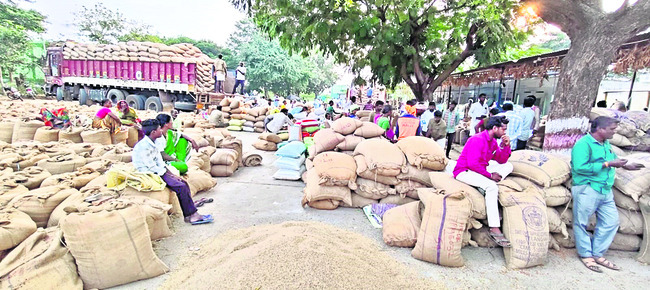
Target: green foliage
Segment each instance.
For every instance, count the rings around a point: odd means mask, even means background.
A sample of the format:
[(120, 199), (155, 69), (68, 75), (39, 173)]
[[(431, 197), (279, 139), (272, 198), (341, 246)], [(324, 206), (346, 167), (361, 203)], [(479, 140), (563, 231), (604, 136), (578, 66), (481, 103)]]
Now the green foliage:
[(503, 52), (520, 44), (527, 35), (510, 24), (520, 3), (515, 0), (460, 0), (450, 1), (394, 0), (372, 0), (362, 1), (340, 0), (310, 0), (304, 1), (276, 0), (253, 1), (252, 10), (256, 24), (272, 37), (277, 38), (282, 46), (293, 52), (303, 53), (318, 49), (334, 57), (337, 62), (351, 64), (355, 72), (370, 66), (375, 81), (392, 87), (405, 80), (418, 98), (433, 92), (438, 83), (437, 76), (454, 69), (468, 56), (473, 55), (478, 63), (490, 63), (500, 59)]
[(19, 66), (28, 65), (39, 61), (35, 59), (23, 57), (31, 47), (29, 33), (41, 33), (45, 31), (43, 24), (45, 17), (38, 12), (33, 10), (26, 10), (18, 8), (15, 4), (0, 2), (0, 68), (11, 75)]
[(75, 18), (74, 24), (78, 27), (80, 35), (87, 37), (89, 40), (101, 43), (109, 43), (116, 42), (119, 37), (123, 35), (123, 31), (128, 31), (125, 35), (134, 34), (142, 34), (146, 27), (136, 25), (132, 22), (128, 20), (118, 11), (114, 11), (106, 7), (101, 2), (92, 7), (82, 6), (82, 9), (74, 14)]

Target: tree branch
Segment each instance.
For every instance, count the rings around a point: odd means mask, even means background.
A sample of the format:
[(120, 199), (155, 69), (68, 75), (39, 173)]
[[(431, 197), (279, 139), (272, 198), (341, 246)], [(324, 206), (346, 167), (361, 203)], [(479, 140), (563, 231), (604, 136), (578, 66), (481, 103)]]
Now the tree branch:
[(613, 26), (622, 33), (625, 34), (625, 38), (631, 37), (650, 26), (650, 17), (648, 17), (650, 10), (650, 0), (639, 0), (633, 5), (628, 7), (629, 0), (626, 0), (621, 8), (607, 17), (609, 24)]
[(575, 1), (567, 0), (533, 0), (524, 2), (527, 4), (538, 8), (538, 14), (545, 22), (555, 24), (568, 34), (570, 38), (574, 38), (585, 30), (586, 26), (588, 26), (589, 20), (586, 16), (582, 5), (576, 5)]
[(415, 88), (415, 84), (412, 80), (410, 76), (411, 75), (408, 75), (406, 68), (406, 62), (403, 62), (400, 68), (400, 74), (405, 82), (413, 89)]
[(466, 47), (456, 59), (450, 64), (437, 76), (428, 80), (426, 89), (427, 91), (434, 90), (444, 82), (457, 67), (470, 56), (474, 54), (476, 47), (481, 44), (474, 42), (474, 37), (479, 29), (479, 24), (474, 23), (470, 28), (466, 37)]

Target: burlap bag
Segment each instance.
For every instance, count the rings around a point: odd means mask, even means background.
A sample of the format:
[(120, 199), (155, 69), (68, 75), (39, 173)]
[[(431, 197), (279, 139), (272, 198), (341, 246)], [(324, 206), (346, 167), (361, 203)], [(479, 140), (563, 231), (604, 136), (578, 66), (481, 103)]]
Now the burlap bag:
[(407, 165), (403, 171), (404, 171), (397, 176), (398, 179), (404, 181), (404, 180), (409, 181), (415, 181), (426, 185), (431, 187), (432, 185), (429, 175), (432, 171), (429, 169), (423, 168), (419, 169), (411, 165)]
[(409, 197), (415, 199), (419, 199), (419, 197), (417, 191), (418, 188), (424, 188), (428, 187), (427, 185), (411, 180), (402, 180), (399, 184), (395, 185), (395, 189), (396, 193), (400, 195), (402, 197)]
[(482, 227), (478, 229), (470, 229), (469, 231), (471, 236), (471, 240), (475, 242), (479, 247), (485, 247), (494, 248), (498, 247), (498, 246), (490, 236), (489, 233), (489, 228), (487, 227)]
[(625, 210), (636, 211), (640, 211), (639, 204), (639, 203), (635, 201), (630, 197), (626, 195), (621, 192), (616, 187), (612, 187), (612, 190), (614, 201), (617, 207), (618, 207)]
[(560, 247), (565, 248), (575, 248), (575, 240), (574, 231), (570, 230), (568, 231), (569, 235), (570, 236), (566, 237), (562, 234), (558, 233), (552, 233), (552, 236)]
[(338, 133), (344, 135), (348, 135), (354, 133), (358, 128), (362, 126), (363, 123), (360, 120), (347, 117), (342, 117), (333, 122), (332, 127), (333, 130)]
[(127, 197), (120, 197), (120, 199), (128, 200), (140, 205), (145, 214), (147, 226), (152, 241), (164, 238), (173, 235), (171, 228), (172, 222), (169, 213), (171, 212), (172, 206), (154, 199), (142, 196), (129, 196)]
[(5, 142), (9, 144), (11, 144), (12, 140), (13, 130), (15, 125), (15, 121), (10, 121), (4, 120), (0, 122), (0, 141)]
[(48, 159), (39, 161), (36, 165), (40, 167), (47, 170), (50, 174), (58, 174), (75, 171), (77, 169), (85, 165), (86, 163), (86, 159), (77, 155), (73, 154), (65, 154), (52, 157)]
[(371, 122), (362, 122), (362, 125), (355, 130), (353, 134), (364, 138), (371, 138), (381, 136), (385, 131), (385, 130), (376, 124)]
[(216, 151), (211, 155), (210, 160), (210, 164), (215, 165), (231, 165), (237, 162), (237, 151), (233, 149), (216, 149)]
[(79, 192), (76, 189), (65, 186), (58, 185), (56, 186), (43, 187), (32, 190), (27, 193), (17, 196), (6, 207), (17, 209), (29, 215), (38, 227), (45, 227), (53, 210), (64, 200), (73, 194)]
[(650, 265), (650, 196), (645, 195), (640, 198), (639, 205), (642, 215), (644, 223), (643, 238), (640, 248), (638, 256), (635, 258), (639, 261)]
[(360, 195), (353, 192), (351, 194), (351, 204), (344, 204), (346, 203), (339, 204), (344, 207), (357, 208), (362, 208), (370, 204), (374, 204), (379, 202), (377, 201), (379, 200), (366, 198)]
[(445, 266), (456, 267), (462, 267), (464, 263), (461, 253), (462, 241), (467, 224), (470, 217), (471, 205), (469, 201), (462, 192), (447, 193), (433, 189), (418, 189), (418, 193), (421, 198), (422, 210), (422, 222), (417, 235), (417, 241), (413, 250), (411, 253), (414, 258)]
[(79, 169), (78, 171), (59, 174), (57, 175), (53, 175), (45, 179), (40, 185), (44, 187), (46, 186), (61, 185), (65, 185), (74, 188), (79, 189), (83, 187), (91, 181), (101, 175), (99, 172), (93, 171), (89, 169)]
[(608, 249), (610, 250), (629, 251), (635, 252), (639, 250), (642, 242), (642, 238), (640, 236), (632, 234), (627, 234), (617, 233), (614, 237), (612, 243)]
[(336, 132), (332, 129), (322, 129), (315, 133), (313, 138), (314, 142), (314, 146), (315, 154), (322, 152), (334, 150), (338, 144), (342, 142), (345, 138), (344, 136)]
[(277, 135), (272, 133), (268, 133), (262, 133), (258, 138), (258, 139), (267, 141), (272, 142), (277, 144), (282, 142), (282, 139)]
[(0, 209), (0, 251), (6, 250), (16, 246), (36, 231), (37, 227), (34, 221), (30, 217), (30, 216), (18, 210), (7, 208), (3, 209)]
[(256, 140), (256, 142), (251, 145), (255, 148), (259, 150), (268, 151), (276, 151), (277, 149), (277, 145), (276, 143), (264, 140)]
[(15, 122), (13, 130), (12, 138), (11, 143), (15, 143), (19, 141), (28, 140), (34, 140), (35, 132), (40, 128), (44, 126), (44, 122), (36, 120), (28, 121), (21, 120), (16, 122)]
[(193, 196), (200, 192), (211, 189), (218, 183), (213, 179), (210, 173), (203, 171), (196, 167), (191, 167), (193, 168), (189, 168), (186, 174), (182, 176), (187, 182), (190, 188), (191, 194)]
[(440, 170), (444, 170), (448, 162), (443, 148), (436, 142), (433, 139), (420, 136), (411, 136), (398, 141), (396, 144), (402, 152), (404, 152), (409, 163), (419, 169), (424, 168), (440, 171)]
[(6, 181), (2, 180), (4, 181), (0, 181), (0, 207), (4, 207), (14, 198), (25, 193), (29, 192), (29, 189), (24, 186), (25, 185), (18, 184), (12, 181)]
[(646, 165), (642, 170), (631, 171), (623, 169), (616, 169), (615, 181), (614, 186), (620, 190), (623, 193), (631, 197), (636, 201), (638, 201), (641, 195), (647, 194), (650, 190), (650, 153), (634, 153), (636, 154), (631, 154), (625, 157), (629, 163), (640, 163)]
[(464, 191), (467, 197), (470, 201), (472, 205), (472, 218), (479, 219), (487, 219), (486, 213), (485, 198), (477, 189), (463, 182), (456, 180), (451, 174), (444, 172), (430, 172), (429, 175), (432, 187), (447, 192)]
[(388, 185), (395, 185), (399, 184), (400, 180), (396, 177), (390, 176), (386, 176), (378, 175), (376, 171), (371, 171), (367, 168), (366, 161), (365, 157), (361, 155), (356, 155), (358, 156), (354, 156), (357, 166), (357, 173), (358, 177), (361, 177), (367, 179), (372, 180), (376, 182)]
[(323, 210), (333, 210), (337, 208), (341, 204), (340, 201), (336, 200), (329, 199), (314, 201), (307, 201), (305, 196), (303, 196), (303, 198), (301, 202), (304, 208), (305, 204), (306, 205), (312, 208)]
[(3, 178), (6, 180), (13, 180), (16, 184), (20, 184), (30, 189), (35, 189), (41, 186), (43, 181), (52, 175), (45, 169), (40, 167), (35, 166), (33, 167), (28, 167), (21, 171), (15, 172), (8, 174)]
[(542, 187), (527, 179), (522, 177), (508, 177), (506, 178), (515, 182), (524, 188), (531, 186), (535, 186), (543, 195), (547, 206), (557, 206), (566, 204), (571, 198), (571, 191), (562, 185), (547, 187)]
[(105, 197), (117, 197), (120, 195), (118, 191), (101, 186), (93, 186), (89, 187), (85, 187), (78, 192), (72, 194), (67, 198), (60, 203), (52, 212), (48, 220), (47, 227), (53, 227), (57, 226), (62, 218), (68, 214), (65, 211), (66, 208), (71, 206), (75, 207), (83, 203), (85, 198), (91, 195), (101, 195)]
[(550, 154), (531, 150), (517, 150), (519, 151), (514, 151), (508, 161), (513, 164), (513, 171), (511, 175), (525, 178), (543, 187), (548, 187), (560, 185), (570, 178), (571, 170), (569, 162)]
[(355, 193), (364, 198), (375, 200), (381, 199), (391, 194), (396, 194), (396, 189), (384, 184), (367, 179), (363, 178), (356, 178), (357, 190), (356, 188)]
[(499, 201), (503, 207), (503, 215), (502, 230), (505, 236), (511, 243), (512, 248), (504, 248), (504, 253), (507, 267), (513, 269), (518, 269), (531, 267), (544, 264), (548, 253), (549, 225), (545, 203), (541, 193), (535, 187), (529, 187), (524, 189), (513, 181), (505, 180), (499, 183)]
[(408, 197), (404, 197), (397, 195), (388, 195), (388, 196), (379, 200), (379, 203), (392, 204), (402, 205), (405, 204), (416, 201), (418, 200)]
[(335, 152), (324, 152), (317, 155), (313, 160), (314, 170), (320, 178), (319, 184), (329, 186), (347, 186), (351, 189), (356, 189), (357, 187), (355, 182), (357, 177), (356, 170), (358, 169), (354, 158), (343, 153)]
[(77, 273), (77, 268), (73, 257), (70, 253), (60, 242), (63, 240), (61, 232), (58, 228), (51, 228), (47, 229), (39, 229), (31, 235), (23, 242), (10, 252), (0, 262), (0, 289), (43, 289), (44, 287), (50, 289), (83, 289), (83, 284)]
[(642, 213), (638, 212), (626, 210), (619, 208), (617, 208), (619, 216), (619, 226), (618, 233), (639, 235), (643, 234), (643, 226), (644, 226)]
[(560, 214), (556, 209), (551, 207), (547, 207), (546, 209), (548, 224), (549, 222), (549, 232), (552, 233), (559, 233), (563, 235), (564, 237), (568, 237), (568, 233), (566, 225), (562, 220)]
[(34, 141), (38, 141), (43, 143), (47, 142), (58, 141), (59, 139), (59, 130), (57, 129), (53, 129), (52, 127), (44, 126), (37, 129), (34, 136)]
[(302, 190), (304, 191), (303, 206), (307, 203), (315, 201), (326, 200), (334, 200), (341, 201), (347, 204), (352, 204), (350, 190), (347, 186), (330, 186), (320, 185), (320, 181), (321, 179), (318, 174), (315, 170), (309, 170), (306, 175), (306, 181), (305, 179), (306, 187)]
[(235, 163), (231, 165), (212, 165), (210, 171), (211, 176), (214, 177), (226, 177), (230, 176), (236, 171), (239, 166), (238, 163)]
[(383, 239), (386, 244), (390, 246), (401, 247), (414, 247), (417, 240), (417, 235), (422, 222), (421, 209), (421, 202), (412, 202), (387, 210), (383, 216), (383, 226), (382, 230), (383, 234)]
[(95, 148), (94, 144), (79, 143), (75, 143), (68, 146), (69, 148), (70, 149), (74, 151), (77, 155), (83, 156), (84, 154), (88, 154), (89, 157)]
[(103, 145), (108, 145), (112, 144), (112, 140), (110, 132), (106, 129), (93, 129), (89, 130), (85, 130), (80, 134), (83, 141), (83, 143), (95, 143)]
[(169, 270), (163, 262), (158, 259), (153, 251), (147, 226), (145, 213), (140, 206), (132, 203), (115, 203), (111, 210), (112, 204), (106, 204), (95, 212), (93, 208), (85, 212), (72, 212), (60, 221), (60, 227), (63, 232), (68, 248), (74, 257), (85, 288), (107, 288), (157, 276), (163, 274)]
[(400, 149), (395, 145), (386, 140), (371, 139), (367, 139), (358, 144), (354, 152), (355, 155), (363, 155), (365, 159), (368, 170), (375, 172), (379, 175), (388, 176), (396, 176), (406, 171), (406, 159)]
[(357, 145), (361, 142), (365, 140), (364, 138), (359, 136), (353, 135), (348, 135), (344, 137), (343, 141), (336, 145), (336, 148), (342, 151), (354, 151)]

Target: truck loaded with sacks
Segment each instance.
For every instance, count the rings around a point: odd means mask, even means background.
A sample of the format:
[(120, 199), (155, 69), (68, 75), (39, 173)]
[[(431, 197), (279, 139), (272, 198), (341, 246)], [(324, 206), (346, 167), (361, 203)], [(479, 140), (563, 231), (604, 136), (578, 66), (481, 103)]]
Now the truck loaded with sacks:
[[(99, 44), (91, 43), (85, 44), (68, 41), (61, 45), (48, 48), (47, 51), (45, 72), (46, 76), (46, 93), (56, 96), (57, 100), (77, 100), (83, 105), (110, 99), (114, 102), (125, 100), (133, 109), (163, 111), (163, 105), (186, 111), (196, 110), (198, 100), (213, 90), (215, 80), (211, 76), (213, 60), (192, 44), (184, 43), (171, 45), (149, 42), (122, 42), (115, 44)], [(226, 88), (234, 80), (227, 79)]]

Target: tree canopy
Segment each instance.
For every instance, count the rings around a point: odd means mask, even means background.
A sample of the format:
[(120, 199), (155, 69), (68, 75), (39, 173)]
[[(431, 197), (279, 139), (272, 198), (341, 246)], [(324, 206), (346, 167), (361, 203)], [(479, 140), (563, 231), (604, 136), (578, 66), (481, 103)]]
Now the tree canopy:
[(351, 64), (354, 71), (358, 72), (365, 67), (371, 67), (374, 80), (391, 87), (402, 81), (407, 83), (417, 98), (421, 100), (430, 98), (437, 87), (466, 59), (472, 55), (479, 64), (495, 62), (510, 48), (518, 46), (526, 37), (526, 33), (515, 27), (512, 21), (518, 12), (519, 0), (461, 0), (433, 1), (411, 0), (367, 0), (363, 1), (323, 0), (294, 1), (290, 0), (277, 0), (238, 1), (234, 0), (233, 4), (249, 8), (257, 25), (272, 37), (278, 39), (281, 45), (291, 51), (304, 53), (317, 49), (333, 56), (337, 62)]

